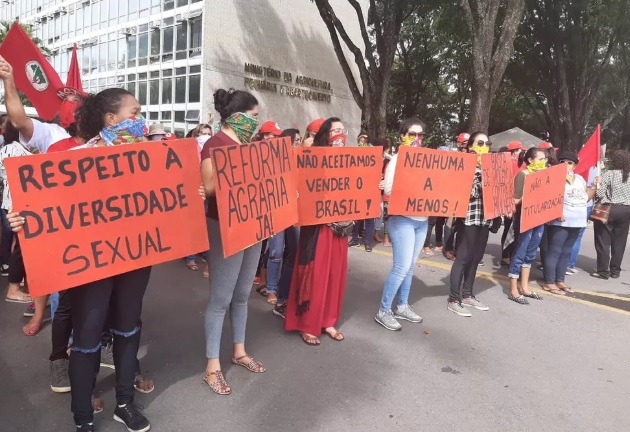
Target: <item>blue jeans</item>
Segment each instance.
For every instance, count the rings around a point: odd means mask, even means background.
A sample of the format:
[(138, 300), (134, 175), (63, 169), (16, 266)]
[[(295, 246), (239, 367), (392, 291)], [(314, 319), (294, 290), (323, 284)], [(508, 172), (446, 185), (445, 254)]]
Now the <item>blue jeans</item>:
[[(579, 252), (581, 245), (581, 241), (584, 233), (586, 229), (586, 227), (580, 229), (580, 233), (579, 231), (578, 237), (573, 247), (570, 259), (569, 258), (568, 268), (574, 268), (576, 265)], [(589, 206), (587, 209), (587, 222), (590, 217), (592, 213), (593, 207)]]
[[(299, 235), (299, 227), (290, 227), (268, 239), (267, 284), (266, 288), (268, 293), (277, 293), (279, 284), (281, 285), (279, 295), (286, 296), (278, 299), (282, 301), (288, 299), (288, 288), (290, 286), (295, 260)], [(285, 250), (288, 258), (284, 261)]]
[[(540, 244), (545, 227), (544, 225), (540, 225), (540, 226), (533, 228), (522, 233), (518, 233), (517, 236), (511, 257), (508, 276), (513, 279), (518, 279), (522, 268), (531, 268), (531, 264), (535, 259), (537, 255), (537, 251)], [(515, 230), (520, 227), (515, 226)]]
[(13, 233), (9, 224), (7, 217), (7, 211), (0, 209), (0, 218), (2, 225), (2, 234), (0, 240), (1, 244), (0, 249), (0, 265), (8, 265), (11, 254), (11, 249), (13, 237)]
[(547, 225), (548, 243), (548, 249), (545, 255), (545, 259), (543, 264), (544, 268), (543, 273), (546, 284), (551, 284), (564, 282), (567, 268), (573, 247), (578, 237), (581, 228), (574, 228), (551, 225)]
[(390, 311), (394, 299), (398, 294), (398, 306), (407, 305), (408, 301), (415, 264), (421, 252), (426, 236), (428, 225), (428, 221), (419, 221), (403, 216), (391, 216), (388, 220), (389, 235), (392, 243), (393, 259), (393, 266), (386, 280), (381, 301), (380, 309), (384, 311)]

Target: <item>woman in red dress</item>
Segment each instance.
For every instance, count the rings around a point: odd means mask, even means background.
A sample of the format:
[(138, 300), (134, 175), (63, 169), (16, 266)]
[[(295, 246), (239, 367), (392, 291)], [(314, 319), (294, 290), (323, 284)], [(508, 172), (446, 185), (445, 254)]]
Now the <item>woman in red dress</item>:
[[(288, 331), (299, 331), (305, 343), (316, 346), (320, 344), (319, 336), (323, 331), (334, 340), (341, 341), (345, 338), (335, 327), (339, 319), (346, 285), (347, 267), (348, 239), (335, 234), (327, 224), (301, 227), (297, 257), (297, 264), (293, 274), (284, 327)], [(313, 147), (345, 147), (347, 131), (339, 118), (329, 118), (323, 123), (314, 139)]]

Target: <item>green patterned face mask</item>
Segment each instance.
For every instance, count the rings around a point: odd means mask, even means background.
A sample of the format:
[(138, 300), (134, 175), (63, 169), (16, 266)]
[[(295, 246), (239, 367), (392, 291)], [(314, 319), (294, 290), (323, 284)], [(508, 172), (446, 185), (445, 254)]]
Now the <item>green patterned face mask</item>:
[(250, 142), (259, 123), (257, 119), (245, 113), (235, 113), (225, 120), (225, 124), (229, 125), (230, 127), (235, 133), (242, 144), (246, 144)]

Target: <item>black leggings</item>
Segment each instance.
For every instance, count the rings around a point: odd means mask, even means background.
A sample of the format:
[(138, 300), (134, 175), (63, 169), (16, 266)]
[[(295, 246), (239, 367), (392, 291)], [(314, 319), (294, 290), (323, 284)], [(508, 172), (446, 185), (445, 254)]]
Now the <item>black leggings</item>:
[(447, 218), (441, 217), (429, 217), (428, 221), (429, 223), (427, 231), (427, 235), (425, 240), (424, 247), (430, 247), (431, 243), (431, 235), (434, 228), (435, 228), (435, 246), (439, 247), (443, 246), (443, 240), (444, 226)]
[(68, 358), (67, 352), (68, 344), (72, 331), (71, 304), (71, 298), (70, 293), (68, 290), (59, 292), (59, 301), (57, 309), (53, 318), (51, 329), (52, 343), (52, 350), (49, 359), (51, 361)]
[(9, 259), (9, 266), (8, 283), (20, 283), (24, 280), (26, 276), (22, 253), (19, 241), (16, 235), (16, 243), (14, 248)]
[(140, 340), (140, 319), (143, 298), (152, 269), (148, 267), (87, 284), (70, 290), (74, 339), (70, 359), (69, 373), (71, 385), (72, 402), (71, 406), (76, 425), (82, 425), (93, 421), (93, 412), (91, 399), (100, 363), (100, 351), (103, 328), (109, 317), (111, 323), (114, 342), (113, 347), (113, 354), (116, 373), (116, 398), (119, 405), (132, 403), (134, 395), (134, 383), (137, 365), (137, 356)]
[(450, 290), (449, 301), (459, 301), (463, 298), (471, 297), (476, 274), (477, 268), (484, 255), (489, 235), (489, 228), (482, 226), (468, 226), (460, 222), (457, 229), (458, 237), (458, 241), (456, 251), (456, 258), (451, 270), (450, 277)]

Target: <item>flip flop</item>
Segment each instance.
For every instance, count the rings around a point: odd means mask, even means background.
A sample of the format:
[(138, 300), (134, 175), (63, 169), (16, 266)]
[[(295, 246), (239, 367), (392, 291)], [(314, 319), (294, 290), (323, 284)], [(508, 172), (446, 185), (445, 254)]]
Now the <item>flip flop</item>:
[(322, 343), (321, 342), (318, 337), (310, 335), (307, 336), (305, 333), (301, 333), (300, 335), (302, 339), (307, 345), (312, 346), (318, 346)]
[(567, 286), (563, 287), (559, 287), (559, 289), (566, 293), (573, 293), (575, 292), (571, 287)]
[(332, 339), (339, 342), (344, 340), (345, 338), (341, 332), (337, 331), (333, 332), (329, 332), (325, 330), (323, 331)]
[(25, 294), (18, 298), (12, 298), (6, 297), (5, 300), (6, 302), (13, 303), (25, 304), (32, 303), (33, 299), (29, 296)]
[(567, 294), (563, 291), (557, 288), (553, 289), (550, 289), (545, 286), (544, 282), (539, 281), (538, 283), (544, 291), (548, 292), (555, 295), (565, 295)]
[(42, 324), (31, 324), (29, 323), (24, 326), (22, 330), (24, 335), (27, 336), (34, 336), (38, 334), (41, 329)]

